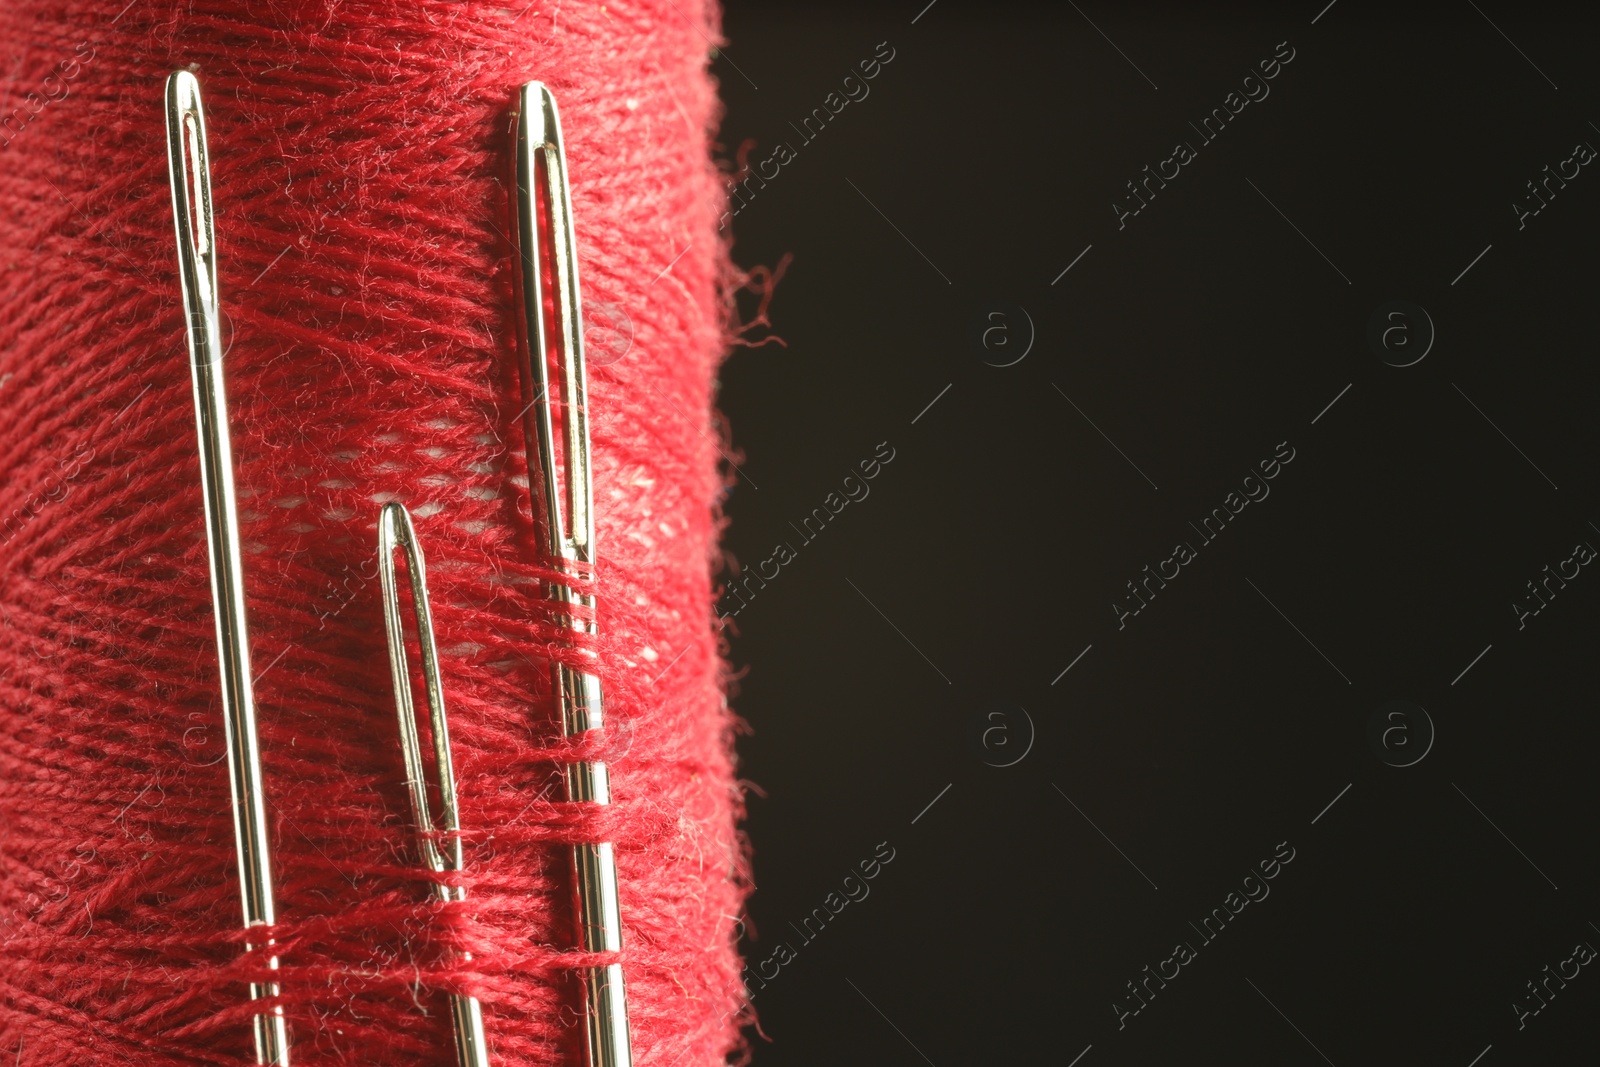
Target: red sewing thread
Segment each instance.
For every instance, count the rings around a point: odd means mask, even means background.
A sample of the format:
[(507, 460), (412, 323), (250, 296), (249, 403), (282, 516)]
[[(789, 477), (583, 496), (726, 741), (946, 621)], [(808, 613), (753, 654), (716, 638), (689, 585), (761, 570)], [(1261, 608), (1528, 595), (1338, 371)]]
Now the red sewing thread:
[[(0, 624), (0, 1061), (37, 1065), (246, 1063), (253, 961), (241, 948), (194, 430), (165, 173), (161, 85), (171, 69), (192, 68), (203, 78), (210, 135), (230, 403), (280, 927), (275, 932), (295, 1063), (439, 1064), (450, 1056), (448, 991), (481, 997), (497, 1065), (571, 1063), (577, 1039), (565, 844), (608, 837), (618, 848), (635, 1053), (641, 1065), (705, 1064), (739, 1049), (739, 963), (732, 937), (748, 884), (711, 578), (723, 485), (710, 383), (729, 338), (727, 292), (734, 279), (717, 226), (723, 191), (708, 148), (718, 111), (705, 44), (719, 35), (715, 0), (550, 4), (18, 0), (0, 7), (0, 36), (14, 52), (0, 96)], [(616, 808), (584, 812), (545, 793), (561, 760), (590, 755), (558, 738), (543, 659), (565, 640), (540, 598), (542, 566), (528, 516), (506, 201), (509, 101), (533, 77), (552, 85), (562, 104), (590, 336), (602, 660)], [(427, 549), (469, 860), (465, 904), (434, 904), (412, 853), (372, 546), (381, 502), (406, 501)]]

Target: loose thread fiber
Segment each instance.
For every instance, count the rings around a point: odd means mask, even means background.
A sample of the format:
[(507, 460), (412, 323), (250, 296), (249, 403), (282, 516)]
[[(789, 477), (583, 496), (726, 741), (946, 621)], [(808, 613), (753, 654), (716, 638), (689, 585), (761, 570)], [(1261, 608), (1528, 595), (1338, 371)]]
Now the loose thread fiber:
[[(0, 7), (0, 36), (13, 56), (0, 92), (0, 890), (0, 1060), (39, 1065), (237, 1064), (250, 1059), (248, 980), (265, 978), (261, 954), (243, 952), (192, 403), (175, 266), (161, 104), (164, 76), (185, 67), (201, 77), (209, 124), (231, 419), (279, 921), (274, 933), (296, 1064), (436, 1064), (450, 1061), (448, 991), (482, 997), (497, 1065), (570, 1063), (580, 1040), (571, 915), (567, 844), (609, 838), (617, 844), (636, 1059), (647, 1066), (719, 1063), (740, 1049), (741, 1000), (734, 932), (748, 884), (711, 578), (724, 482), (712, 420), (712, 377), (726, 341), (727, 256), (716, 229), (721, 185), (708, 153), (717, 107), (705, 53), (718, 33), (715, 0), (627, 0), (599, 5), (413, 1), (21, 0)], [(559, 738), (547, 670), (563, 639), (541, 590), (546, 567), (529, 523), (506, 207), (509, 101), (532, 78), (550, 84), (562, 107), (586, 304), (610, 332), (591, 350), (590, 389), (599, 555), (596, 583), (608, 730), (580, 744)], [(434, 904), (414, 851), (387, 668), (374, 554), (378, 507), (388, 499), (408, 503), (428, 557), (467, 852), (465, 903)], [(613, 761), (614, 809), (562, 803), (554, 785), (561, 761), (602, 753)]]

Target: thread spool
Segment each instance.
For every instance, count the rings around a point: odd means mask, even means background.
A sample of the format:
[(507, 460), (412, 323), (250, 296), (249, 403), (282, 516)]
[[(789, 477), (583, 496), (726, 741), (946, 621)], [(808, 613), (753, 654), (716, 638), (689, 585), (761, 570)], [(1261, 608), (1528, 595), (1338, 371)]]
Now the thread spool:
[[(0, 36), (23, 45), (5, 100), (22, 100), (28, 121), (5, 121), (0, 244), (13, 250), (0, 309), (0, 595), (0, 805), (7, 861), (0, 869), (0, 1054), (34, 1064), (242, 1062), (249, 1051), (251, 961), (242, 948), (181, 306), (173, 270), (160, 99), (170, 69), (193, 68), (206, 82), (232, 424), (280, 922), (276, 937), (296, 1063), (442, 1063), (450, 1048), (448, 992), (482, 998), (496, 1064), (571, 1063), (578, 1036), (565, 854), (570, 841), (610, 837), (618, 847), (636, 1060), (647, 1065), (718, 1061), (737, 1044), (738, 962), (732, 939), (746, 884), (710, 576), (722, 479), (711, 423), (711, 378), (725, 345), (718, 181), (707, 148), (716, 108), (702, 37), (717, 38), (713, 5), (664, 1), (553, 10), (438, 1), (392, 6), (196, 3), (175, 12), (135, 3), (26, 1), (0, 10)], [(583, 813), (540, 794), (575, 751), (558, 739), (544, 663), (562, 641), (541, 601), (541, 564), (527, 518), (506, 207), (507, 109), (516, 86), (537, 77), (562, 97), (586, 299), (603, 330), (590, 363), (602, 633), (616, 811)], [(372, 532), (380, 501), (406, 501), (427, 544), (470, 860), (466, 905), (435, 905), (413, 862), (389, 697)]]

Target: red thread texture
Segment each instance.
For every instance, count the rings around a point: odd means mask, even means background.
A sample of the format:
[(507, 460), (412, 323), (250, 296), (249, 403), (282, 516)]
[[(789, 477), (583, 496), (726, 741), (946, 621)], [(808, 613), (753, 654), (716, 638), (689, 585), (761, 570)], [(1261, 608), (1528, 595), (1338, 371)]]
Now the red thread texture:
[[(636, 1060), (656, 1067), (716, 1063), (740, 1049), (736, 921), (749, 885), (711, 578), (724, 482), (711, 388), (726, 341), (728, 267), (710, 139), (719, 111), (706, 60), (720, 20), (713, 0), (573, 2), (18, 0), (1, 5), (0, 157), (0, 1060), (34, 1065), (237, 1064), (250, 1060), (248, 980), (263, 978), (261, 954), (243, 952), (190, 380), (175, 260), (162, 104), (167, 73), (191, 68), (201, 80), (208, 122), (236, 478), (279, 921), (275, 934), (296, 1064), (451, 1063), (447, 991), (482, 997), (495, 1064), (574, 1063), (580, 1040), (571, 913), (569, 843), (606, 838), (617, 844)], [(507, 213), (510, 101), (531, 78), (551, 86), (562, 109), (585, 301), (602, 334), (590, 336), (600, 662), (610, 721), (604, 735), (575, 744), (559, 738), (547, 670), (562, 640), (540, 580), (550, 574), (529, 519)], [(415, 851), (389, 683), (374, 553), (380, 505), (406, 502), (426, 553), (451, 726), (467, 861), (465, 903), (435, 904)], [(598, 753), (612, 759), (614, 809), (564, 803), (557, 783), (561, 761)]]

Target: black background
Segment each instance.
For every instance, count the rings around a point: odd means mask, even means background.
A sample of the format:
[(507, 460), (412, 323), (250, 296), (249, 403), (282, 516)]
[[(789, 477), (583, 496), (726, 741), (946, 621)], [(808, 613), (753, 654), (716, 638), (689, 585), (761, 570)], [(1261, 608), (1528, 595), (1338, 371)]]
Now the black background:
[[(784, 140), (797, 154), (733, 219), (736, 259), (748, 267), (794, 256), (771, 309), (783, 346), (736, 352), (719, 396), (741, 458), (727, 545), (747, 569), (787, 541), (798, 553), (735, 617), (736, 707), (753, 729), (740, 745), (757, 881), (745, 950), (753, 969), (786, 942), (795, 953), (756, 993), (755, 1064), (1081, 1063), (1534, 1064), (1596, 1062), (1600, 973), (1588, 966), (1520, 1030), (1512, 1003), (1583, 941), (1600, 947), (1593, 714), (1596, 569), (1588, 566), (1520, 629), (1511, 603), (1582, 541), (1600, 545), (1591, 426), (1597, 379), (1591, 309), (1600, 173), (1588, 166), (1520, 229), (1511, 202), (1582, 142), (1598, 146), (1593, 22), (1504, 2), (1406, 8), (1347, 0), (1250, 7), (1009, 6), (958, 0), (828, 8), (731, 1), (717, 71), (727, 105), (723, 147), (762, 161)], [(1386, 366), (1366, 338), (1372, 313), (1395, 299), (1424, 307), (1438, 338), (1419, 364)], [(1388, 767), (1367, 739), (1373, 711), (1391, 699), (1425, 707), (1437, 736), (1420, 763)], [(1199, 148), (1196, 124), (1285, 40), (1295, 57), (1212, 143)], [(1283, 841), (1296, 857), (1212, 944), (1191, 930)], [(1210, 545), (1191, 529), (1283, 441), (1295, 457)], [(883, 441), (896, 458), (809, 544), (792, 529)], [(792, 129), (883, 42), (896, 56), (811, 144)], [(809, 943), (793, 929), (882, 841), (896, 858)], [(1120, 230), (1111, 204), (1183, 139), (1198, 156)], [(1197, 557), (1120, 630), (1112, 603), (1185, 540)], [(1198, 956), (1119, 1030), (1114, 1002), (1185, 940)], [(973, 325), (1002, 322), (986, 352)]]

